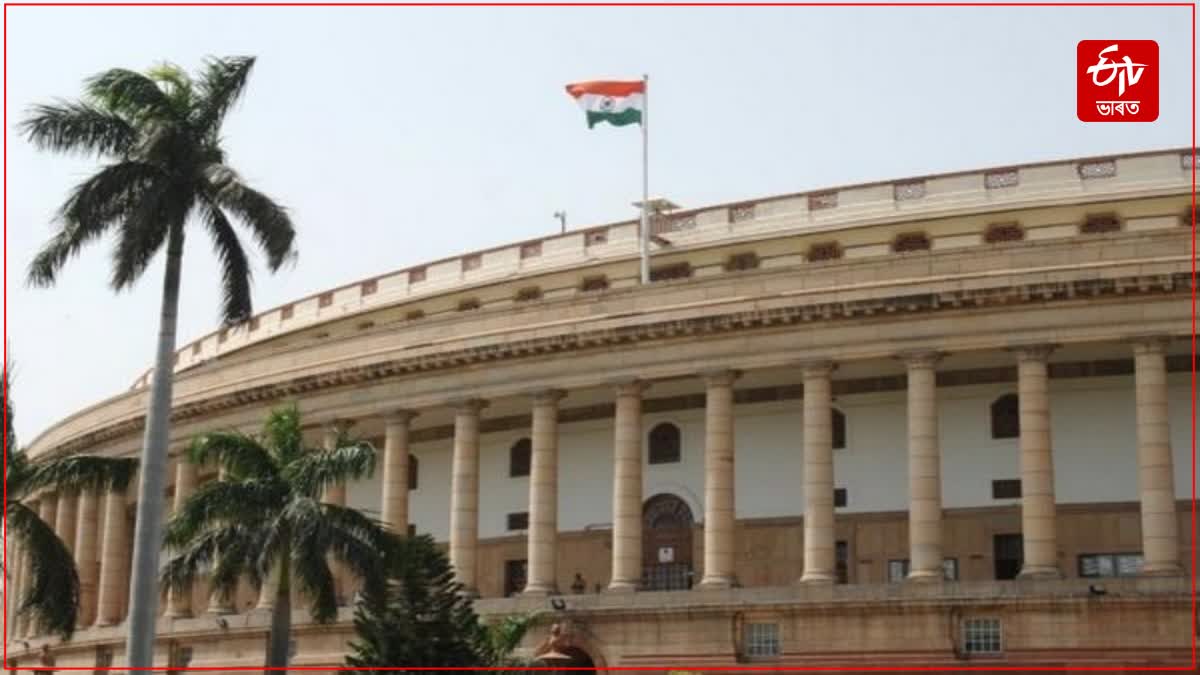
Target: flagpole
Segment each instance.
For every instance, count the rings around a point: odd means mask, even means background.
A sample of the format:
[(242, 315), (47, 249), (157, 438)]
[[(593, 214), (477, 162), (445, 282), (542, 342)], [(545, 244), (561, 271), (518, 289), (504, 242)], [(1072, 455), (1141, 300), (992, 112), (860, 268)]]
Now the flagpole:
[(643, 171), (640, 238), (640, 257), (641, 283), (644, 285), (649, 283), (649, 257), (648, 178), (648, 99), (648, 74), (643, 74), (643, 107), (641, 128), (642, 134), (642, 167)]

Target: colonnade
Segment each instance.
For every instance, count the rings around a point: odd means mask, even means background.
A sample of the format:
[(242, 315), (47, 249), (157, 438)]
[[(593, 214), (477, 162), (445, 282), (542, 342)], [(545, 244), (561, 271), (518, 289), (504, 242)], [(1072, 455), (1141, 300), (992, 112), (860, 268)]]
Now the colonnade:
[[(74, 551), (80, 571), (81, 591), (80, 625), (108, 626), (122, 622), (128, 590), (129, 538), (125, 493), (38, 494), (35, 508)], [(1181, 574), (1172, 459), (1168, 433), (1165, 339), (1149, 338), (1133, 342), (1136, 397), (1136, 429), (1144, 575)], [(1015, 348), (1019, 406), (1020, 502), (1024, 555), (1023, 577), (1059, 577), (1048, 367), (1051, 346)], [(907, 446), (908, 454), (910, 581), (935, 582), (942, 580), (943, 524), (936, 374), (941, 355), (931, 350), (900, 354), (907, 372)], [(836, 362), (819, 360), (799, 364), (803, 380), (803, 505), (803, 567), (798, 582), (827, 585), (836, 579), (832, 391)], [(700, 589), (725, 588), (736, 584), (734, 387), (740, 373), (728, 369), (698, 373), (706, 387), (704, 470), (704, 566)], [(642, 583), (643, 448), (642, 399), (652, 383), (640, 380), (614, 382), (612, 540), (610, 592), (636, 592)], [(530, 394), (532, 456), (529, 485), (528, 570), (526, 593), (536, 596), (558, 593), (559, 407), (567, 392), (549, 389)], [(487, 402), (471, 398), (454, 402), (449, 556), (459, 580), (469, 592), (476, 589), (479, 540), (480, 421)], [(410, 430), (417, 411), (394, 410), (386, 414), (382, 474), (382, 521), (391, 529), (404, 534), (409, 523), (408, 484)], [(180, 461), (176, 467), (174, 508), (178, 508), (197, 486), (196, 466)], [(17, 547), (13, 552), (15, 588), (26, 588), (30, 576), (28, 556)], [(191, 596), (171, 593), (165, 611), (174, 617), (192, 613)], [(347, 603), (348, 582), (344, 570), (335, 570), (339, 602)], [(345, 485), (328, 488), (324, 501), (345, 505)], [(228, 598), (214, 598), (208, 612), (235, 612)], [(16, 622), (15, 636), (31, 636), (33, 628), (23, 617)], [(332, 448), (341, 427), (332, 423), (324, 441)], [(270, 607), (274, 591), (264, 590), (259, 607)], [(101, 503), (104, 510), (103, 533), (98, 536)]]

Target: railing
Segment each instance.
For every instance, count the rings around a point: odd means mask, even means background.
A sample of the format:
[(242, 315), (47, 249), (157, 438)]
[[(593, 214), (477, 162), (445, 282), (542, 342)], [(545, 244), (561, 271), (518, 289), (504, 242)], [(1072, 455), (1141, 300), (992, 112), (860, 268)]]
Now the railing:
[(691, 565), (686, 563), (663, 563), (644, 567), (642, 585), (642, 589), (646, 591), (690, 590), (694, 582), (694, 572)]

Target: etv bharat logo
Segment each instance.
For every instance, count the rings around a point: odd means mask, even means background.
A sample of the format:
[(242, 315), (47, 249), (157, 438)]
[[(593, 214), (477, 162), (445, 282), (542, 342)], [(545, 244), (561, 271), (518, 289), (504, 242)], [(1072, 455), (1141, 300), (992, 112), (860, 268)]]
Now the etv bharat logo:
[(1158, 45), (1154, 40), (1084, 40), (1077, 44), (1077, 115), (1079, 120), (1086, 122), (1152, 122), (1157, 119), (1159, 110)]

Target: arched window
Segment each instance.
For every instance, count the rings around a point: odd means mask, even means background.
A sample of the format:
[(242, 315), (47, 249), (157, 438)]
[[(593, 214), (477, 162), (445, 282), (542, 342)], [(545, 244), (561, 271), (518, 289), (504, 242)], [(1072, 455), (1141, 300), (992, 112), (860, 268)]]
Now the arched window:
[(923, 232), (908, 232), (897, 235), (892, 244), (892, 250), (898, 253), (918, 251), (927, 251), (931, 249), (931, 243), (927, 234)]
[(419, 481), (419, 461), (415, 455), (410, 454), (408, 460), (408, 490), (414, 490), (418, 489)]
[(1018, 398), (1016, 394), (1006, 394), (996, 399), (990, 406), (991, 432), (993, 439), (1017, 438), (1020, 434), (1018, 404)]
[(653, 427), (649, 435), (649, 464), (658, 464), (677, 463), (681, 461), (681, 434), (679, 429), (676, 425), (664, 422)]
[(842, 449), (846, 447), (846, 421), (845, 414), (835, 408), (832, 411), (832, 447), (835, 449)]
[(530, 438), (522, 438), (512, 445), (510, 449), (510, 477), (518, 477), (529, 476), (531, 471), (531, 455), (532, 447)]

